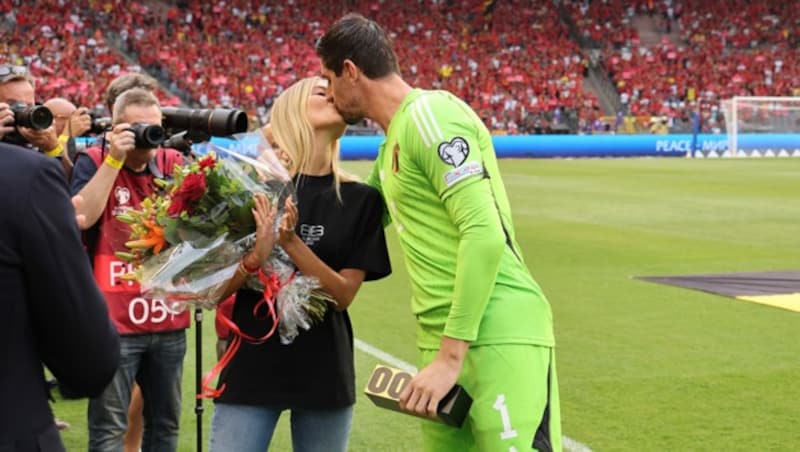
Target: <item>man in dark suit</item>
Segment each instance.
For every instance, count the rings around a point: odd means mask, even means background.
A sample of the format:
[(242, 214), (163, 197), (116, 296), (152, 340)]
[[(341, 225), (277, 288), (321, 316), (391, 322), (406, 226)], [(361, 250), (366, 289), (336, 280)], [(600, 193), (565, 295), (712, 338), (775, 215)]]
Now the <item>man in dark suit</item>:
[(85, 396), (98, 396), (115, 374), (119, 361), (119, 338), (109, 318), (105, 302), (95, 283), (89, 263), (79, 237), (74, 208), (71, 204), (62, 170), (56, 161), (21, 147), (0, 143), (0, 306), (3, 310), (0, 320), (0, 352), (2, 367), (0, 371), (0, 451), (63, 451), (64, 447), (58, 434), (48, 402), (48, 394), (42, 363), (47, 366), (59, 381), (74, 393)]

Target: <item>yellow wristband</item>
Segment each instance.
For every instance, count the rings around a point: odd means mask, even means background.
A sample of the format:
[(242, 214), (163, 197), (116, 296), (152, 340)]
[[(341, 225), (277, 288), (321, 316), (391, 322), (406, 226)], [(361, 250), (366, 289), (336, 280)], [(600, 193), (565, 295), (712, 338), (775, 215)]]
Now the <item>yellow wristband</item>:
[(58, 137), (58, 141), (63, 145), (64, 145), (69, 141), (70, 137), (70, 136), (66, 134), (63, 134)]
[(121, 169), (124, 163), (123, 161), (115, 159), (114, 157), (109, 154), (104, 158), (104, 163), (108, 164), (111, 167), (117, 170)]
[(60, 142), (53, 150), (44, 153), (49, 157), (57, 157), (61, 155), (63, 151), (63, 147), (62, 146)]

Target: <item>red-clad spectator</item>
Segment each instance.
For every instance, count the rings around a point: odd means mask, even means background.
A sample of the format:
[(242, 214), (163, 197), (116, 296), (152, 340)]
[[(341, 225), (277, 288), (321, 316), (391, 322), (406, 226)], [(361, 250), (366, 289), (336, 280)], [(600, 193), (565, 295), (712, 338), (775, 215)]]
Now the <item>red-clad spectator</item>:
[[(22, 2), (12, 8), (16, 22), (16, 27), (0, 27), (3, 38), (0, 44), (0, 64), (5, 63), (29, 66), (37, 82), (37, 94), (41, 100), (57, 97), (65, 97), (75, 104), (91, 108), (102, 107), (101, 96), (111, 79), (126, 72), (139, 70), (137, 66), (128, 62), (107, 43), (101, 31), (101, 23), (95, 22), (94, 14), (85, 2), (62, 2), (50, 1)], [(158, 93), (164, 104), (171, 105), (178, 103), (178, 99), (171, 95)]]
[[(474, 0), (451, 5), (433, 4), (424, 9), (417, 3), (356, 1), (347, 8), (369, 15), (386, 26), (394, 38), (405, 44), (396, 50), (404, 72), (417, 86), (448, 89), (481, 109), (488, 108), (505, 123), (512, 117), (530, 111), (531, 96), (520, 96), (525, 86), (534, 86), (538, 95), (547, 92), (556, 103), (546, 112), (551, 115), (555, 108), (585, 114), (587, 100), (593, 109), (597, 101), (583, 94), (583, 59), (577, 44), (569, 40), (566, 27), (553, 19), (559, 13), (551, 3), (532, 4), (518, 0), (497, 3), (491, 16), (482, 14), (483, 2)], [(256, 1), (234, 0), (214, 3), (193, 2), (178, 14), (166, 12), (140, 2), (114, 11), (111, 28), (125, 33), (129, 46), (138, 53), (141, 64), (149, 70), (164, 74), (173, 80), (176, 87), (186, 92), (201, 105), (224, 105), (241, 107), (262, 116), (271, 105), (272, 99), (296, 79), (319, 72), (319, 63), (313, 50), (313, 43), (330, 24), (332, 18), (342, 14), (341, 5), (302, 0), (290, 5), (265, 5)], [(516, 101), (515, 111), (504, 110), (511, 100)]]
[[(601, 5), (567, 0), (566, 5), (576, 23), (587, 25), (603, 23), (607, 30), (619, 27), (626, 28), (624, 34), (634, 37), (621, 44), (614, 34), (596, 34), (597, 45), (603, 49), (604, 65), (617, 88), (623, 105), (634, 115), (666, 115), (671, 121), (688, 119), (689, 112), (700, 109), (701, 117), (716, 125), (724, 119), (719, 116), (720, 101), (736, 96), (792, 96), (794, 87), (800, 86), (800, 57), (796, 49), (800, 24), (800, 3), (740, 0), (722, 1), (693, 0), (652, 2), (608, 0)], [(659, 45), (642, 47), (628, 21), (638, 11), (652, 10), (662, 13), (671, 22), (675, 22), (685, 43), (676, 44), (665, 36)]]

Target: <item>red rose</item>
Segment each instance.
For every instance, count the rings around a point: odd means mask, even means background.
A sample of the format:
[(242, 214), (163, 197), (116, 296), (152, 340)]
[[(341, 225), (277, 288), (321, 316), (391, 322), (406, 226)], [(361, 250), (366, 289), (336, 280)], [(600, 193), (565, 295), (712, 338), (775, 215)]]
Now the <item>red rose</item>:
[(216, 163), (215, 159), (211, 156), (207, 156), (199, 160), (198, 163), (200, 167), (201, 170), (213, 168)]
[(204, 173), (201, 172), (197, 173), (192, 173), (187, 175), (177, 192), (175, 197), (182, 197), (188, 202), (194, 202), (202, 198), (206, 191), (206, 177)]
[(181, 213), (187, 209), (187, 203), (183, 197), (174, 196), (171, 201), (170, 205), (168, 209), (168, 215), (172, 217), (178, 217)]

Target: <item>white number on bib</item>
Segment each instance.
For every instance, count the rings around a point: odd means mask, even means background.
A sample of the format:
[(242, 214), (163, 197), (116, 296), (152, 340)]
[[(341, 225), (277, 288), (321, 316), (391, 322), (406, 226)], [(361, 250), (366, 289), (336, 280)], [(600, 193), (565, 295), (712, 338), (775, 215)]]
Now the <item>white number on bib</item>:
[(130, 301), (128, 312), (129, 318), (133, 324), (140, 325), (149, 322), (155, 324), (164, 322), (170, 314), (163, 300), (157, 299), (148, 300), (144, 298), (138, 297)]
[(499, 434), (502, 440), (514, 438), (517, 436), (517, 433), (512, 427), (508, 410), (508, 408), (505, 403), (505, 394), (499, 394), (493, 406), (494, 409), (500, 412), (500, 415), (502, 420), (504, 431)]

